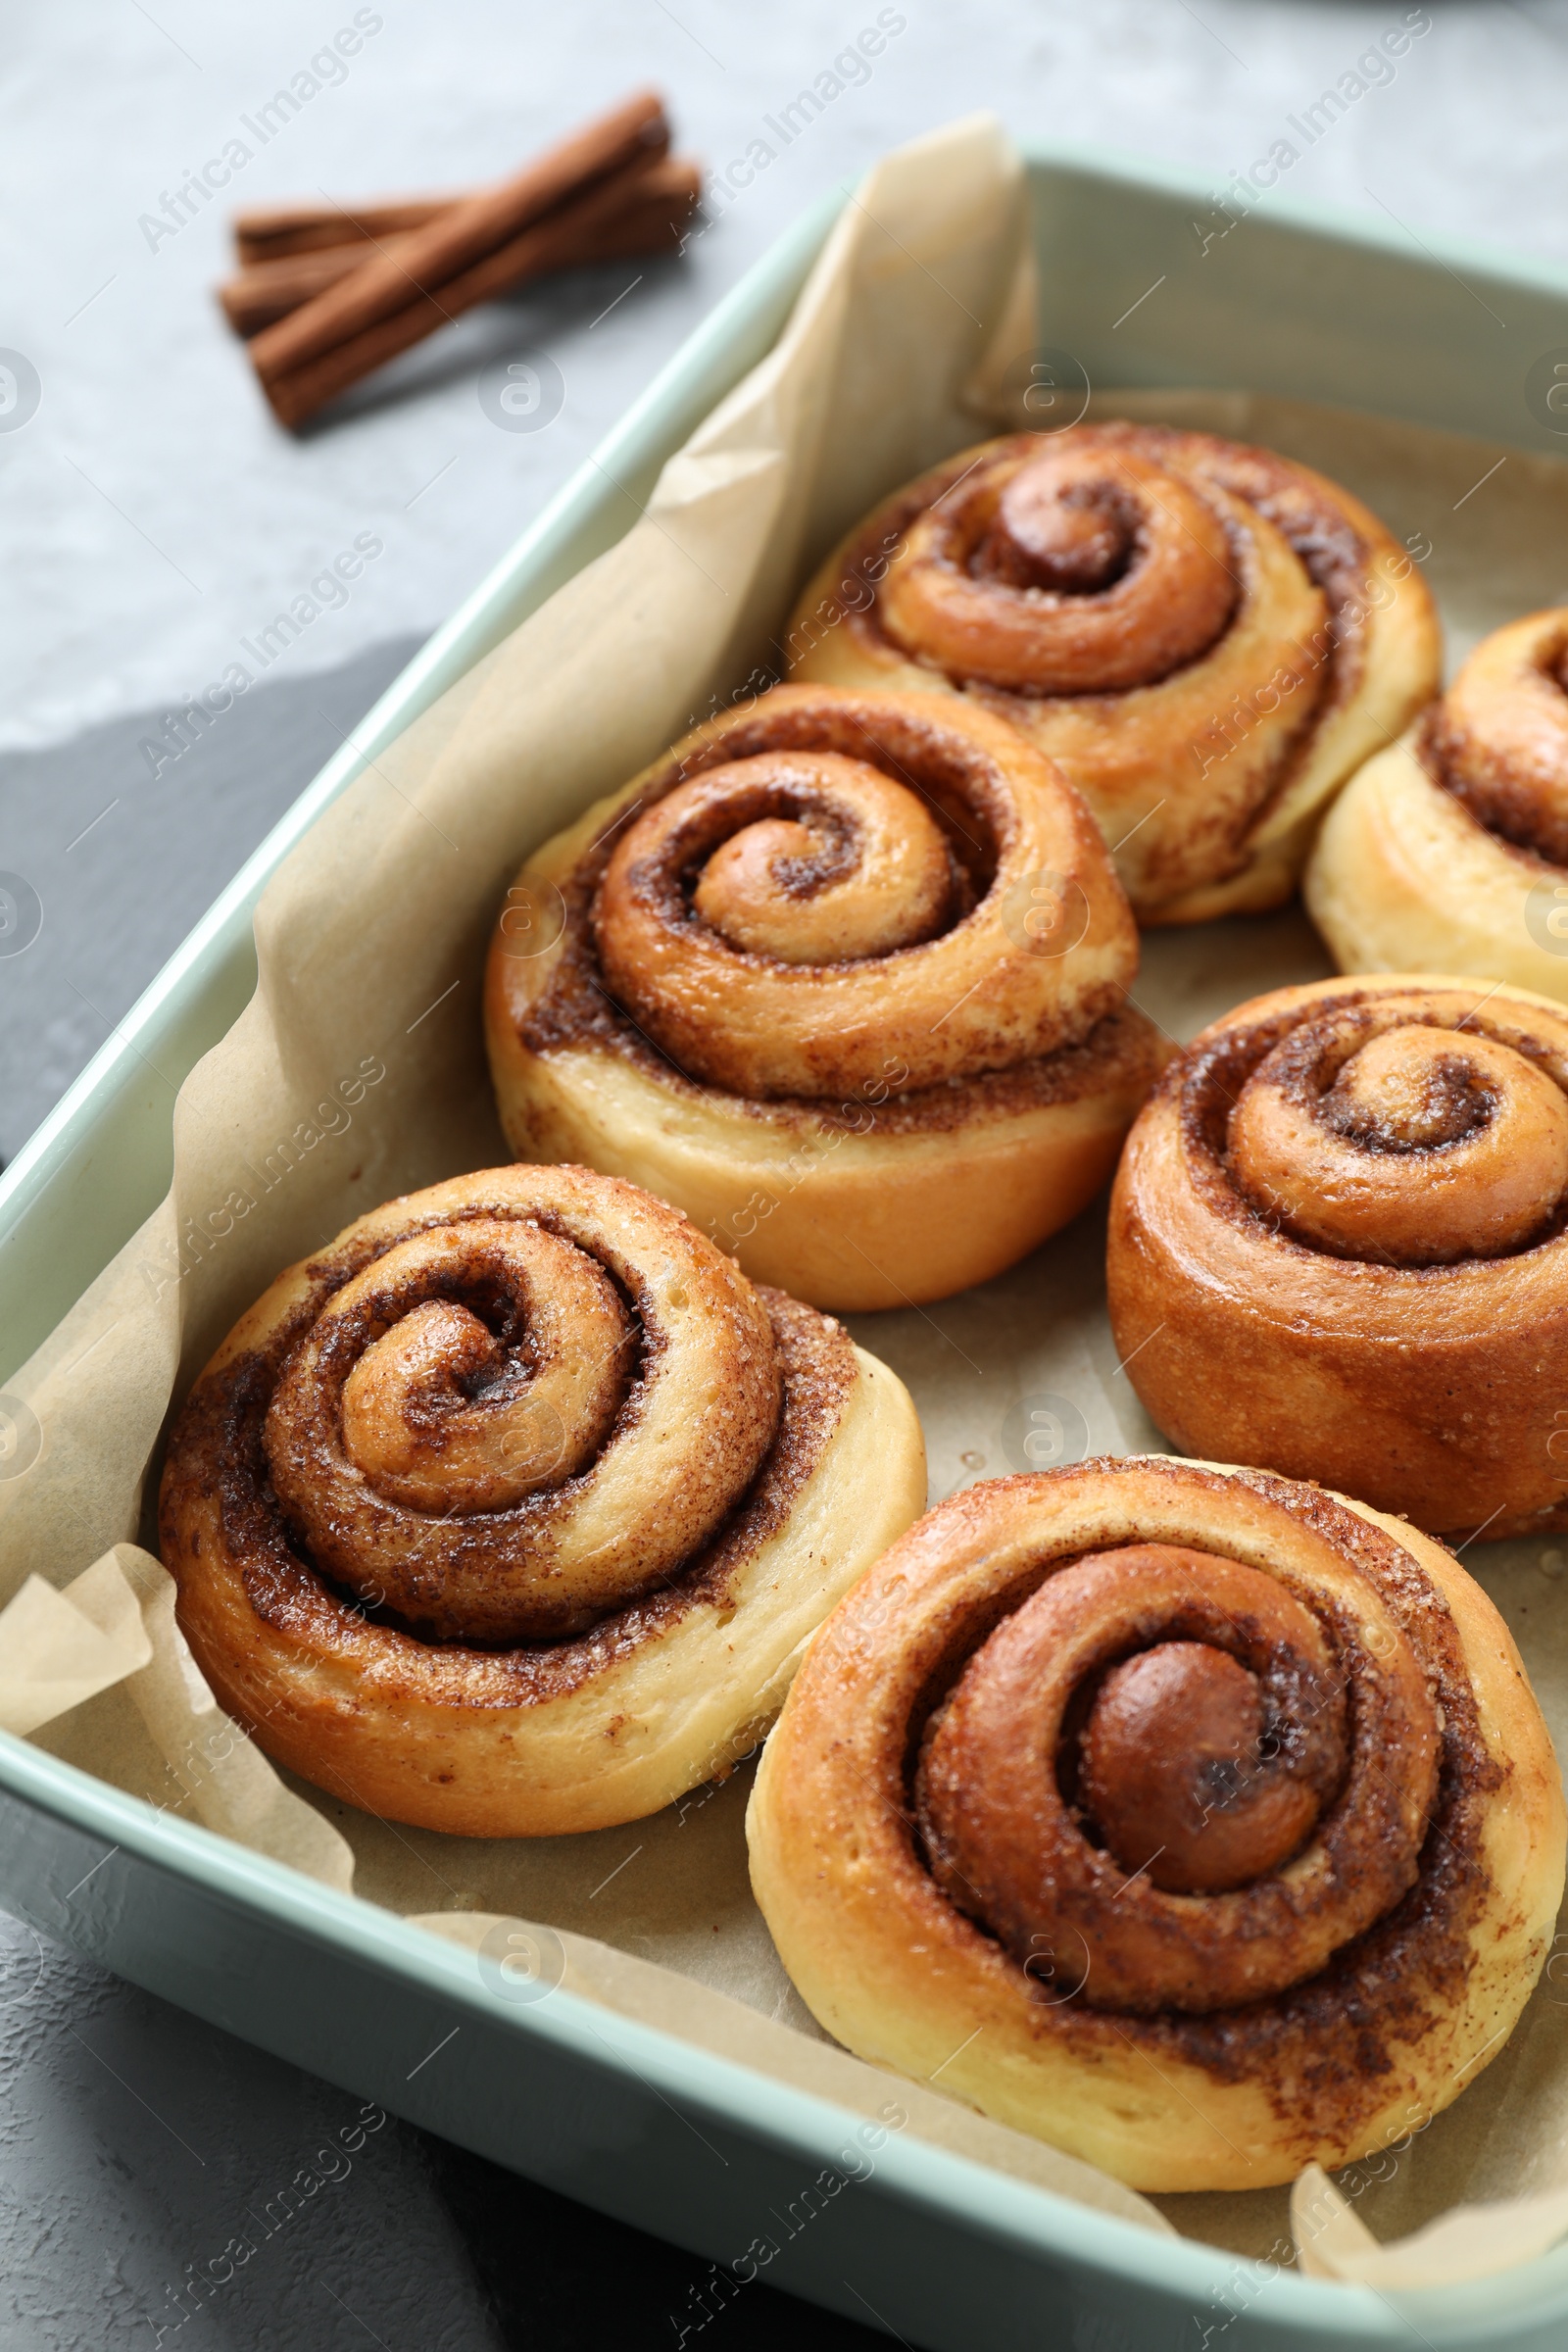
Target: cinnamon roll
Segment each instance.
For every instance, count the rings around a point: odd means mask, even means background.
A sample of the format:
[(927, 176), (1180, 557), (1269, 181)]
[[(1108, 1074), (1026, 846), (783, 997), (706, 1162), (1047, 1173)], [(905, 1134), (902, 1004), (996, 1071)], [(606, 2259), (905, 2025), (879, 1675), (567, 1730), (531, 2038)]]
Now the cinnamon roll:
[(1403, 738), (1367, 760), (1337, 804), (1311, 857), (1303, 887), (1308, 908), (1343, 971), (1438, 970), (1500, 979), (1568, 1002), (1568, 606), (1530, 615), (1490, 635), (1469, 655), (1444, 698)]
[(1323, 808), (1359, 763), (1395, 736), (1437, 688), (1442, 651), (1433, 604), (1411, 560), (1371, 513), (1337, 483), (1269, 451), (1168, 426), (1107, 421), (1046, 435), (1019, 433), (961, 452), (882, 503), (834, 553), (808, 588), (786, 637), (794, 677), (861, 688), (950, 689), (1005, 716), (1062, 767), (1100, 820), (1140, 923), (1182, 923), (1274, 906), (1292, 894)]
[(1549, 1740), (1512, 1641), (1491, 1602), (1442, 1544), (1360, 1504), (1258, 1472), (1144, 1456), (978, 1485), (928, 1512), (838, 1607), (813, 1641), (765, 1751), (747, 1818), (754, 1887), (788, 1971), (816, 2018), (857, 2054), (938, 2087), (1147, 2191), (1255, 2187), (1294, 2179), (1308, 2162), (1339, 2167), (1448, 2104), (1501, 2046), (1544, 1965), (1563, 1886), (1565, 1808)]
[(1185, 1450), (1257, 1462), (1294, 1477), (1323, 1480), (1438, 1533), (1528, 1534), (1568, 1526), (1568, 1449), (1553, 1373), (1568, 1341), (1568, 1014), (1537, 995), (1434, 976), (1288, 987), (1241, 1005), (1188, 1047), (1134, 1128), (1113, 1190), (1107, 1259), (1108, 1310), (1127, 1376), (1159, 1427)]
[(723, 1768), (776, 1710), (807, 1635), (924, 1502), (920, 1427), (903, 1384), (825, 1317), (777, 1292), (760, 1292), (677, 1212), (627, 1184), (578, 1168), (509, 1167), (450, 1181), (386, 1203), (279, 1278), (239, 1322), (198, 1380), (170, 1439), (161, 1495), (162, 1555), (177, 1583), (177, 1622), (213, 1690), (270, 1755), (332, 1794), (378, 1815), (473, 1837), (528, 1836), (604, 1827), (644, 1816)]
[(485, 1021), (503, 1126), (519, 1157), (583, 1160), (658, 1191), (737, 1254), (746, 1271), (825, 1306), (874, 1308), (938, 1298), (1001, 1271), (1076, 1214), (1103, 1181), (1159, 1062), (1158, 1033), (1127, 1000), (1138, 942), (1126, 902), (1088, 810), (1048, 761), (999, 719), (947, 699), (783, 687), (699, 730), (529, 859), (500, 914), (488, 964)]

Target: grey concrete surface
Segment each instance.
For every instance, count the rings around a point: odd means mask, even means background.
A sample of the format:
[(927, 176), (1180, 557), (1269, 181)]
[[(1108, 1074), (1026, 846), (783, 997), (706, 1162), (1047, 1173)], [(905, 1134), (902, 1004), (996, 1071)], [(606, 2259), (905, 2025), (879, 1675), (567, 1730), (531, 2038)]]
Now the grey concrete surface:
[(277, 2352), (325, 2352), (374, 2341), (435, 2352), (489, 2352), (505, 2343), (448, 2208), (434, 2189), (420, 2138), (367, 2103), (290, 2069), (0, 1919), (0, 2345), (13, 2352), (205, 2343), (217, 2352), (248, 2352), (264, 2343)]
[(24, 952), (0, 960), (0, 1004), (7, 1035), (0, 1047), (0, 1156), (14, 1154), (224, 886), (418, 647), (416, 636), (383, 640), (342, 665), (287, 684), (262, 682), (172, 757), (148, 756), (148, 743), (165, 741), (161, 709), (111, 719), (64, 743), (0, 756), (0, 865), (24, 875), (36, 896), (39, 929)]
[[(264, 13), (182, 0), (78, 0), (72, 9), (14, 14), (2, 62), (5, 318), (0, 337), (37, 372), (38, 408), (0, 395), (0, 469), (11, 595), (0, 654), (0, 744), (37, 744), (211, 681), (362, 532), (383, 543), (345, 604), (322, 607), (271, 674), (333, 666), (382, 636), (429, 629), (470, 587), (690, 328), (808, 200), (901, 138), (972, 108), (994, 108), (1014, 130), (1187, 161), (1216, 186), (1282, 138), (1298, 150), (1265, 202), (1318, 199), (1546, 256), (1568, 251), (1568, 184), (1560, 169), (1560, 105), (1568, 56), (1563, 0), (1291, 5), (1281, 0), (808, 0), (766, 11), (732, 0), (583, 0), (573, 9), (508, 0), (274, 1)], [(508, 170), (550, 136), (647, 78), (666, 90), (681, 143), (714, 168), (723, 218), (678, 261), (585, 270), (466, 318), (300, 442), (275, 427), (209, 294), (223, 270), (227, 213), (235, 202), (462, 185)], [(562, 371), (564, 407), (541, 430), (500, 431), (479, 404), (478, 374), (531, 349), (545, 349)], [(1311, 143), (1289, 123), (1326, 88), (1362, 88)], [(1431, 25), (1370, 79), (1355, 62), (1406, 17)], [(215, 158), (229, 183), (179, 217), (180, 186)], [(897, 29), (874, 61), (844, 62), (852, 37), (880, 16)], [(307, 100), (290, 93), (326, 74), (332, 34), (346, 26), (361, 47)]]
[[(992, 106), (1015, 130), (1189, 162), (1222, 187), (1329, 86), (1349, 92), (1340, 119), (1296, 156), (1267, 202), (1325, 201), (1364, 212), (1416, 240), (1436, 229), (1557, 261), (1568, 259), (1568, 179), (1560, 166), (1568, 57), (1568, 3), (1187, 0), (807, 0), (768, 12), (727, 0), (586, 0), (574, 10), (513, 0), (277, 0), (264, 13), (180, 0), (81, 0), (9, 22), (0, 63), (0, 512), (7, 558), (0, 572), (0, 867), (28, 874), (46, 908), (27, 954), (0, 959), (0, 1150), (14, 1152), (207, 903), (420, 638), (486, 570), (711, 304), (810, 199), (900, 139), (973, 107)], [(355, 2128), (357, 2104), (8, 1926), (0, 1930), (0, 2352), (206, 2341), (228, 2352), (379, 2344), (391, 2352), (668, 2342), (692, 2268), (680, 2257), (389, 2122), (339, 2167), (321, 2154)], [(681, 261), (584, 271), (471, 317), (299, 442), (273, 427), (211, 302), (230, 201), (459, 185), (507, 169), (545, 139), (646, 77), (667, 90), (683, 144), (721, 172), (760, 139), (772, 151)], [(381, 541), (346, 603), (323, 603), (225, 726), (155, 778), (138, 751), (150, 719), (211, 679), (360, 532)], [(564, 404), (543, 430), (500, 432), (479, 400), (482, 371), (544, 350), (562, 371)], [(711, 2323), (707, 2345), (871, 2340), (760, 2288)], [(318, 2185), (199, 2306), (174, 2294), (303, 2169)], [(159, 234), (164, 196), (237, 137), (251, 149), (221, 196)], [(299, 74), (321, 82), (264, 142), (241, 126)], [(378, 20), (342, 74), (309, 64), (355, 15)], [(866, 74), (833, 64), (878, 14), (900, 24)], [(1356, 65), (1388, 28), (1420, 24), (1392, 76)], [(803, 90), (840, 84), (788, 141), (766, 126)]]

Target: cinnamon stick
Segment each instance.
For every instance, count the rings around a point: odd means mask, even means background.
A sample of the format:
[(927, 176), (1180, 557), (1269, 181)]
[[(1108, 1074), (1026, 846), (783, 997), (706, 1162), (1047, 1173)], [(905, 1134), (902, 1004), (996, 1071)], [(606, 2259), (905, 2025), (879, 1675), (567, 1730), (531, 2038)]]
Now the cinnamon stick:
[[(253, 264), (221, 282), (217, 289), (218, 299), (232, 329), (245, 340), (281, 319), (360, 267), (364, 257), (363, 242), (329, 247), (310, 247)], [(377, 239), (378, 250), (398, 252), (405, 240), (403, 233)]]
[[(696, 208), (701, 189), (701, 173), (695, 163), (666, 158), (646, 166), (635, 165), (612, 178), (623, 186), (621, 202), (609, 219), (584, 220), (581, 202), (563, 206), (550, 216), (553, 238), (549, 249), (529, 246), (516, 279), (492, 291), (500, 294), (548, 271), (656, 252), (674, 244)], [(331, 246), (310, 247), (251, 266), (219, 286), (219, 299), (232, 328), (250, 339), (357, 269), (364, 258), (363, 240)], [(382, 250), (403, 257), (407, 237), (389, 234), (376, 240)], [(368, 219), (370, 207), (357, 217)]]
[(250, 208), (234, 216), (232, 226), (237, 260), (244, 269), (310, 252), (377, 241), (421, 226), (472, 193), (465, 190), (459, 194), (390, 200), (356, 206), (305, 202)]
[(549, 218), (566, 204), (579, 204), (598, 226), (623, 199), (615, 176), (636, 160), (656, 161), (667, 151), (669, 131), (658, 95), (646, 91), (567, 138), (499, 187), (474, 195), (408, 234), (408, 243), (396, 254), (372, 253), (358, 269), (254, 338), (249, 349), (264, 389), (280, 421), (293, 427), (378, 366), (461, 313), (514, 283), (555, 240)]

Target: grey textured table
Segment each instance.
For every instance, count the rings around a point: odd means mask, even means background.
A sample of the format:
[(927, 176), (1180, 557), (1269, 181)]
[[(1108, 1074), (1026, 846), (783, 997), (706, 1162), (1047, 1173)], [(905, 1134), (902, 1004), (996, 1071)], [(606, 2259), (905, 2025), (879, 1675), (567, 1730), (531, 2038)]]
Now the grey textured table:
[[(722, 0), (605, 0), (573, 11), (479, 0), (220, 12), (191, 0), (82, 0), (9, 26), (1, 100), (7, 307), (0, 318), (0, 501), (7, 546), (0, 707), (0, 866), (25, 874), (43, 903), (43, 930), (24, 955), (0, 959), (0, 1152), (22, 1144), (199, 913), (427, 631), (483, 574), (699, 318), (808, 201), (900, 139), (968, 108), (992, 107), (1016, 130), (1189, 162), (1223, 185), (1281, 138), (1296, 151), (1271, 201), (1323, 200), (1376, 215), (1416, 240), (1432, 228), (1560, 260), (1568, 251), (1561, 127), (1568, 91), (1568, 5), (1286, 6), (1283, 0), (1062, 0), (821, 1), (766, 13)], [(432, 2141), (126, 1987), (0, 1920), (0, 2352), (201, 2340), (228, 2352), (380, 2343), (390, 2351), (675, 2342), (705, 2267)], [(760, 137), (776, 150), (682, 260), (584, 270), (467, 318), (299, 442), (274, 429), (209, 298), (232, 203), (461, 185), (494, 173), (643, 78), (667, 91), (683, 145), (721, 170)], [(700, 2331), (713, 2347), (871, 2338), (755, 2286)], [(498, 431), (481, 396), (496, 368), (543, 350), (562, 374), (561, 410), (534, 433)], [(203, 742), (172, 759), (166, 712), (238, 662), (254, 681)], [(377, 544), (347, 599), (310, 586), (358, 537)], [(763, 126), (803, 90), (839, 84), (787, 146)], [(1347, 94), (1343, 114), (1308, 146), (1287, 127), (1330, 86)], [(1416, 33), (1396, 70), (1357, 68), (1373, 39), (1401, 22)], [(873, 68), (834, 67), (863, 24), (897, 28)], [(315, 607), (271, 659), (256, 658), (260, 631)], [(210, 202), (179, 191), (216, 157), (229, 183)], [(203, 2299), (189, 2283), (230, 2249), (231, 2275)], [(348, 61), (328, 46), (344, 25), (360, 31)]]

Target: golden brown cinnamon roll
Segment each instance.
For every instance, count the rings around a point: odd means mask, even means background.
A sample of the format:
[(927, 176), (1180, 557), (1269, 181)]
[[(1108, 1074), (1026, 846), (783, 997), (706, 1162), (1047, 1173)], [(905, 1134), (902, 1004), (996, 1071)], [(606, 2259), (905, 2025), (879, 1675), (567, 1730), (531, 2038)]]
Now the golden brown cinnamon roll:
[(1106, 1271), (1112, 1327), (1129, 1378), (1157, 1424), (1186, 1450), (1256, 1461), (1294, 1477), (1324, 1480), (1439, 1533), (1523, 1534), (1568, 1526), (1568, 1469), (1553, 1378), (1568, 1332), (1568, 1015), (1539, 996), (1423, 975), (1290, 987), (1242, 1004), (1187, 1048), (1132, 1131), (1113, 1191)]
[(629, 1185), (578, 1168), (512, 1167), (449, 1181), (363, 1216), (315, 1257), (286, 1271), (240, 1321), (198, 1380), (171, 1437), (160, 1500), (163, 1555), (178, 1586), (177, 1620), (215, 1692), (269, 1753), (331, 1793), (380, 1815), (470, 1836), (529, 1836), (609, 1826), (652, 1812), (733, 1758), (741, 1735), (771, 1720), (808, 1632), (924, 1501), (923, 1439), (903, 1384), (825, 1317), (778, 1293), (759, 1292), (678, 1213)]
[(943, 699), (783, 687), (699, 730), (529, 859), (499, 917), (486, 978), (487, 1036), (503, 1125), (519, 1157), (583, 1160), (657, 1190), (736, 1253), (748, 1273), (832, 1307), (882, 1307), (940, 1297), (1001, 1271), (1076, 1214), (1102, 1183), (1158, 1065), (1158, 1034), (1127, 999), (1138, 944), (1126, 902), (1087, 808), (1047, 760), (996, 717)]
[(1493, 633), (1470, 655), (1443, 699), (1403, 739), (1368, 760), (1337, 804), (1313, 853), (1303, 886), (1309, 909), (1343, 971), (1440, 970), (1495, 978), (1568, 1001), (1568, 606), (1534, 614)]
[(952, 689), (1005, 716), (1062, 767), (1094, 808), (1141, 923), (1187, 922), (1272, 906), (1291, 895), (1324, 806), (1358, 764), (1393, 738), (1437, 688), (1442, 655), (1435, 610), (1411, 560), (1357, 499), (1323, 476), (1270, 452), (1173, 427), (1110, 421), (1047, 435), (1017, 434), (962, 452), (882, 503), (839, 548), (808, 586), (786, 637), (794, 677), (861, 688)]
[(1142, 2190), (1256, 2187), (1293, 2179), (1309, 2162), (1341, 2166), (1448, 2104), (1502, 2045), (1545, 1959), (1563, 1885), (1565, 1807), (1550, 1742), (1510, 1636), (1489, 1600), (1443, 1545), (1359, 1504), (1262, 1473), (1144, 1456), (978, 1485), (927, 1513), (842, 1603), (814, 1639), (764, 1754), (747, 1820), (755, 1889), (786, 1967), (815, 2017), (852, 2049), (1079, 2155)]

